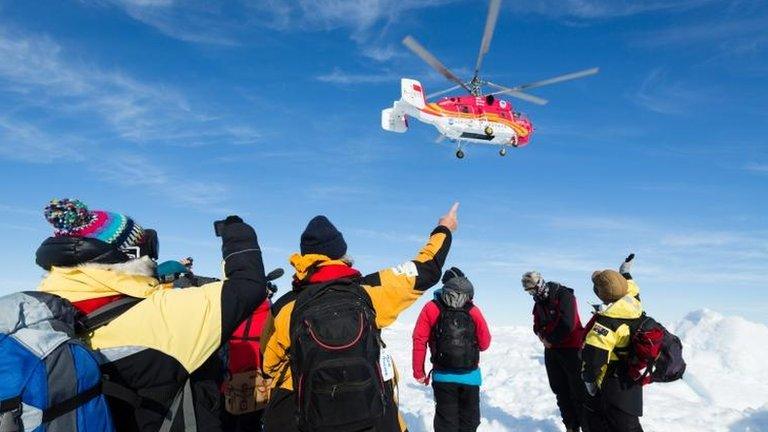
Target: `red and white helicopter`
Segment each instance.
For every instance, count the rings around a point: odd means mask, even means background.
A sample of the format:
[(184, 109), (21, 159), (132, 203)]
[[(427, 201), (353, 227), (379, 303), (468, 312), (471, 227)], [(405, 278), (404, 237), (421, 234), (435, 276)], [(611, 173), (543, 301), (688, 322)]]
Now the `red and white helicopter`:
[[(412, 117), (422, 122), (435, 126), (440, 134), (437, 141), (447, 138), (457, 144), (456, 156), (461, 159), (465, 156), (462, 147), (464, 142), (496, 145), (500, 146), (499, 155), (506, 156), (507, 146), (522, 147), (528, 144), (534, 128), (530, 120), (523, 114), (514, 110), (512, 104), (496, 96), (506, 95), (541, 105), (547, 104), (547, 100), (523, 91), (597, 74), (600, 68), (592, 68), (512, 87), (503, 86), (483, 79), (479, 76), (481, 64), (489, 49), (499, 12), (501, 0), (491, 0), (474, 75), (470, 81), (462, 81), (432, 54), (411, 36), (405, 37), (402, 42), (408, 48), (447, 79), (455, 83), (453, 87), (425, 96), (424, 88), (419, 81), (405, 78), (401, 79), (401, 99), (394, 102), (393, 107), (382, 110), (381, 124), (384, 130), (401, 133), (408, 130), (408, 118)], [(435, 102), (427, 102), (433, 98), (460, 88), (468, 91), (468, 95), (444, 96)], [(491, 93), (482, 93), (485, 86), (493, 88)]]

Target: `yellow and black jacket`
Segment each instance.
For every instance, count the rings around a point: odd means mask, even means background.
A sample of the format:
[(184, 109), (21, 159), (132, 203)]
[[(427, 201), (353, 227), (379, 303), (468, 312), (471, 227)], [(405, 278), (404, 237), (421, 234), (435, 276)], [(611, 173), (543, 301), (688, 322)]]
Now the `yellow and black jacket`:
[(627, 364), (632, 334), (640, 323), (643, 310), (639, 297), (639, 288), (630, 278), (628, 293), (616, 302), (610, 304), (605, 310), (598, 312), (593, 325), (588, 329), (582, 354), (583, 367), (582, 378), (585, 382), (595, 382), (600, 390), (600, 396), (604, 401), (632, 415), (642, 416), (642, 386), (629, 380), (627, 369)]
[[(90, 346), (103, 357), (102, 370), (110, 380), (136, 392), (142, 399), (140, 406), (134, 407), (123, 401), (109, 398), (110, 406), (118, 431), (158, 430), (174, 397), (192, 372), (198, 369), (230, 336), (235, 329), (266, 297), (266, 284), (261, 255), (253, 228), (241, 222), (228, 225), (224, 228), (223, 245), (225, 280), (182, 290), (163, 288), (153, 276), (131, 273), (126, 266), (83, 265), (75, 267), (58, 267), (54, 264), (40, 285), (39, 290), (58, 295), (75, 303), (120, 294), (144, 299), (106, 325), (95, 330), (88, 339)], [(183, 430), (182, 416), (178, 416), (171, 431)], [(55, 256), (57, 251), (47, 250), (46, 255)]]
[[(439, 226), (433, 230), (427, 243), (413, 260), (396, 267), (386, 269), (357, 279), (370, 298), (376, 314), (376, 324), (379, 329), (386, 327), (393, 323), (401, 312), (413, 304), (425, 291), (439, 282), (452, 239), (451, 232), (445, 227)], [(294, 290), (284, 295), (276, 301), (271, 310), (272, 316), (267, 320), (262, 337), (262, 346), (264, 357), (263, 372), (275, 379), (273, 385), (284, 391), (293, 392), (293, 386), (290, 368), (289, 355), (291, 342), (290, 335), (290, 320), (298, 291), (307, 284), (319, 282), (316, 276), (326, 268), (337, 267), (345, 264), (339, 261), (333, 261), (322, 255), (297, 255), (291, 256), (291, 263), (297, 271), (294, 277)], [(390, 402), (394, 406), (394, 394), (390, 388)], [(400, 421), (400, 430), (405, 430), (404, 422)]]

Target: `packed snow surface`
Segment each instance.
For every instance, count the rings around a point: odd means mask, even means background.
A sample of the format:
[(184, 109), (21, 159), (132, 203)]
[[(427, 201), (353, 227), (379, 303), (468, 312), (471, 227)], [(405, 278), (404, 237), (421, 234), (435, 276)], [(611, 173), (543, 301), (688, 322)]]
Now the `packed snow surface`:
[[(768, 327), (736, 317), (726, 317), (710, 310), (700, 310), (689, 314), (669, 329), (680, 337), (684, 345), (684, 356), (688, 366), (684, 379), (675, 383), (653, 384), (645, 387), (645, 412), (641, 422), (646, 432), (693, 432), (710, 431), (745, 432), (768, 431)], [(498, 327), (491, 329), (493, 339), (490, 350), (481, 354), (483, 381), (481, 389), (481, 406), (482, 420), (479, 432), (497, 431), (546, 432), (564, 431), (554, 397), (549, 388), (544, 367), (543, 347), (528, 327)], [(434, 407), (431, 388), (416, 383), (411, 375), (411, 326), (399, 323), (384, 332), (384, 339), (393, 354), (401, 376), (399, 393), (401, 410), (405, 416), (411, 432), (431, 432)]]

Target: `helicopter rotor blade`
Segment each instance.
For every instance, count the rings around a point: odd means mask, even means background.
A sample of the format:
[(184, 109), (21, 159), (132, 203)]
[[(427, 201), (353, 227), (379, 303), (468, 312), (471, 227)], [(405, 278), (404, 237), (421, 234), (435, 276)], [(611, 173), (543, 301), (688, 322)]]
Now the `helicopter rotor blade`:
[(540, 87), (581, 78), (597, 74), (600, 69), (596, 67), (580, 71), (570, 73), (550, 78), (512, 87), (517, 90), (521, 90)]
[(465, 84), (431, 53), (418, 42), (410, 35), (403, 39), (402, 43), (418, 56), (424, 61), (446, 78), (471, 92), (470, 88)]
[(496, 96), (496, 95), (505, 94), (539, 105), (546, 105), (548, 102), (548, 100), (521, 91), (516, 88), (510, 88), (496, 84), (492, 82), (486, 81), (486, 84), (500, 90), (489, 94)]
[(501, 0), (491, 0), (489, 6), (485, 27), (475, 68), (475, 76), (478, 75), (484, 56), (488, 53), (493, 36), (501, 4)]
[(447, 89), (432, 93), (426, 96), (427, 101), (428, 100), (440, 95), (453, 91), (462, 87), (461, 85), (456, 85)]

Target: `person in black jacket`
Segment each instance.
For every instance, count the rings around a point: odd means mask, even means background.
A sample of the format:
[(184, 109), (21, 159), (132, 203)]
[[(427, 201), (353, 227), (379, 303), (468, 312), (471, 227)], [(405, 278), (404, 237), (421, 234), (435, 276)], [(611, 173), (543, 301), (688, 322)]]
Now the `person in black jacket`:
[(584, 425), (583, 403), (586, 395), (580, 377), (581, 360), (580, 353), (583, 336), (583, 330), (573, 289), (563, 286), (556, 282), (546, 282), (538, 271), (529, 271), (522, 276), (522, 284), (526, 292), (532, 296), (535, 302), (533, 309), (534, 323), (533, 330), (545, 346), (545, 364), (550, 387), (556, 397), (562, 420), (568, 432), (578, 432)]

